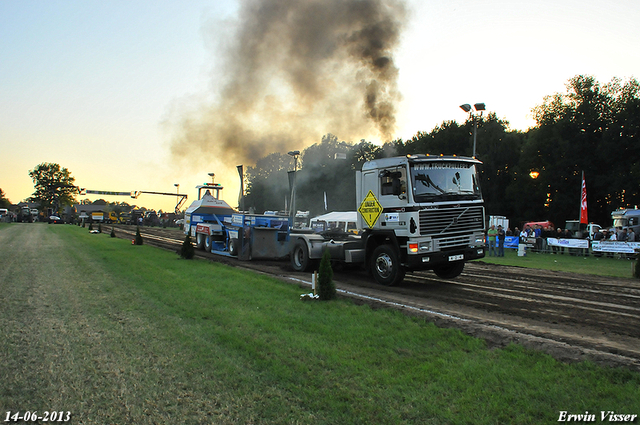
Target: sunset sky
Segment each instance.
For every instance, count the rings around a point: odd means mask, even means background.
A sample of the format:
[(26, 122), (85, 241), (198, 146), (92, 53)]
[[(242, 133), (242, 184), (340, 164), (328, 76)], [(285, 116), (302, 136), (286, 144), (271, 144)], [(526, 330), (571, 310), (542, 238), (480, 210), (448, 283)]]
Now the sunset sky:
[[(85, 0), (5, 0), (0, 2), (0, 187), (14, 204), (23, 200), (34, 191), (28, 172), (42, 162), (55, 162), (69, 169), (79, 186), (95, 190), (176, 192), (175, 184), (193, 200), (196, 194), (194, 186), (208, 180), (207, 172), (216, 172), (216, 181), (226, 186), (224, 198), (235, 207), (238, 195), (237, 159), (226, 157), (214, 148), (177, 158), (170, 150), (181, 123), (218, 106), (221, 81), (230, 81), (235, 76), (223, 73), (229, 53), (243, 2), (214, 0), (103, 1)], [(393, 59), (400, 73), (396, 84), (402, 98), (397, 105), (395, 138), (410, 138), (419, 131), (430, 131), (445, 120), (466, 120), (459, 104), (484, 102), (489, 111), (510, 122), (512, 129), (525, 130), (534, 124), (530, 111), (548, 95), (564, 91), (567, 80), (578, 74), (592, 75), (602, 84), (614, 78), (640, 77), (640, 38), (636, 32), (640, 21), (640, 6), (636, 0), (541, 0), (534, 2), (488, 0), (481, 2), (450, 0), (408, 0), (406, 19)], [(314, 140), (302, 140), (291, 150), (320, 141), (323, 134), (334, 133), (341, 140), (383, 142), (374, 128), (349, 137), (328, 127), (318, 130)], [(136, 200), (120, 197), (101, 197), (110, 201), (124, 201), (149, 208), (173, 211), (176, 198), (145, 195)]]

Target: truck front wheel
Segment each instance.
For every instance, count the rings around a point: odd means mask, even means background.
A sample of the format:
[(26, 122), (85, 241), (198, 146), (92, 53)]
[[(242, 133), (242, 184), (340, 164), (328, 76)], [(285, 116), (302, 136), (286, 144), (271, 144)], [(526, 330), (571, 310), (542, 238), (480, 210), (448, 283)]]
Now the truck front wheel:
[(309, 251), (306, 242), (298, 239), (295, 244), (293, 249), (290, 254), (291, 265), (294, 270), (300, 272), (304, 272), (308, 271), (311, 267), (313, 263), (309, 256)]
[(464, 262), (456, 262), (453, 263), (437, 267), (433, 269), (434, 273), (439, 277), (443, 279), (452, 279), (458, 276), (462, 273), (464, 266)]
[(397, 254), (391, 245), (379, 245), (373, 252), (371, 259), (370, 268), (375, 281), (382, 285), (391, 286), (399, 284), (404, 278), (405, 274), (405, 270), (401, 265)]
[(228, 243), (228, 250), (230, 255), (233, 256), (237, 256), (238, 254), (238, 246), (239, 242), (237, 238), (231, 238)]

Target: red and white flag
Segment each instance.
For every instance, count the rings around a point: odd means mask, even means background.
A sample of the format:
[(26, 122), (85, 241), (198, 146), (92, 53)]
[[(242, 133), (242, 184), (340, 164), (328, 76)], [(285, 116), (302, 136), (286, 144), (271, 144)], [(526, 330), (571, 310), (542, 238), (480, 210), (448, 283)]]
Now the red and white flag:
[(582, 181), (581, 200), (580, 219), (580, 223), (588, 224), (587, 208), (587, 204), (586, 185), (584, 175), (584, 170), (582, 173)]

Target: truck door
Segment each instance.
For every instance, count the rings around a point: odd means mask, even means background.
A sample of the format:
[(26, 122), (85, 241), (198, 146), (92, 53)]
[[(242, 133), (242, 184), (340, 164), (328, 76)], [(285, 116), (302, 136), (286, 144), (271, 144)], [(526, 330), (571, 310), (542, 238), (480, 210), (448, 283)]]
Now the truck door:
[[(356, 209), (359, 207), (361, 202), (363, 201), (370, 191), (373, 193), (376, 198), (379, 198), (378, 178), (378, 174), (377, 170), (362, 172), (361, 179), (358, 181), (361, 182), (361, 186), (357, 189), (358, 198), (356, 201)], [(361, 215), (362, 214), (357, 213), (357, 225), (358, 229), (365, 229), (368, 227), (365, 223)]]

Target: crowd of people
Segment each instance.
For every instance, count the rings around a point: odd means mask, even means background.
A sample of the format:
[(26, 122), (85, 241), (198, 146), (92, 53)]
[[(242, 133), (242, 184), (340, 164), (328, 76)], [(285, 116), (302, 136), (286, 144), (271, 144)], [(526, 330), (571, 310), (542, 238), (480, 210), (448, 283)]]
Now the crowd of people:
[[(505, 229), (500, 225), (491, 225), (487, 231), (486, 236), (489, 256), (496, 256), (500, 257), (504, 256), (504, 244), (507, 236), (516, 236), (522, 238), (528, 238), (530, 242), (534, 245), (533, 250), (541, 252), (546, 252), (556, 254), (564, 254), (565, 250), (562, 246), (551, 245), (547, 244), (547, 238), (566, 239), (587, 239), (595, 241), (611, 241), (634, 242), (640, 241), (640, 235), (636, 235), (633, 229), (614, 228), (610, 229), (597, 229), (592, 235), (584, 231), (573, 232), (568, 229), (556, 228), (552, 226), (544, 228), (540, 225), (531, 226), (527, 225), (521, 231), (518, 227)], [(573, 249), (568, 252), (573, 255), (576, 253)], [(535, 242), (531, 241), (535, 238)]]

